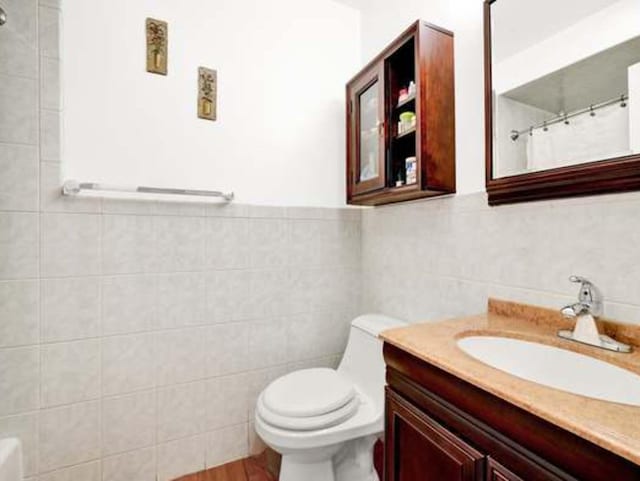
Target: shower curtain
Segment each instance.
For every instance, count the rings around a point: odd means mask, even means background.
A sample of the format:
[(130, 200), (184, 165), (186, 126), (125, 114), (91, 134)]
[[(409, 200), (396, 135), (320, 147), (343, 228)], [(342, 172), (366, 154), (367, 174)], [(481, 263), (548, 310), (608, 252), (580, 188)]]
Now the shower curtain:
[(624, 108), (619, 104), (614, 104), (595, 111), (595, 116), (587, 113), (568, 119), (569, 123), (560, 122), (549, 126), (547, 132), (542, 128), (533, 130), (531, 135), (526, 134), (527, 148), (527, 169), (532, 170), (542, 170), (631, 154), (629, 143), (629, 107)]

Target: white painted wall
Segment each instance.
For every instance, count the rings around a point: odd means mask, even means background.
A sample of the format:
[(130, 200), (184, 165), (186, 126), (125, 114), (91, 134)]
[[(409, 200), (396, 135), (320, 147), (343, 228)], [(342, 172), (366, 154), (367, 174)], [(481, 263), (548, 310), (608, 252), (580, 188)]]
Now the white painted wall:
[(638, 36), (638, 25), (640, 25), (640, 2), (636, 0), (620, 0), (612, 5), (581, 20), (573, 25), (538, 43), (494, 65), (493, 72), (495, 92), (499, 94), (551, 73)]
[(502, 95), (495, 97), (496, 118), (500, 119), (494, 130), (494, 146), (495, 150), (494, 161), (494, 169), (496, 177), (500, 177), (524, 173), (527, 169), (527, 133), (522, 134), (515, 142), (511, 138), (511, 131), (515, 130), (522, 131), (541, 123), (546, 119), (553, 118), (555, 114), (514, 100)]
[(455, 34), (456, 117), (457, 185), (458, 193), (485, 191), (484, 168), (484, 100), (482, 14), (483, 2), (478, 0), (404, 0), (401, 4), (382, 0), (362, 0), (361, 5), (362, 14), (361, 25), (362, 31), (363, 63), (368, 61), (391, 41), (405, 28), (419, 18), (452, 30)]
[(640, 63), (634, 65), (629, 68), (628, 76), (629, 88), (629, 123), (630, 145), (630, 150), (634, 152), (640, 152), (640, 69)]
[[(240, 203), (335, 206), (344, 204), (344, 85), (357, 69), (360, 56), (359, 16), (356, 10), (330, 0), (303, 2), (296, 0), (225, 0), (65, 0), (64, 19), (64, 156), (64, 177), (82, 180), (128, 184), (234, 190)], [(144, 24), (147, 15), (169, 21), (169, 76), (146, 74)], [(199, 65), (219, 70), (219, 120), (214, 123), (196, 118), (196, 73)]]
[[(612, 5), (621, 0), (577, 0), (573, 1), (543, 0), (537, 0), (533, 2), (529, 0), (502, 0), (492, 4), (492, 36), (494, 40), (492, 46), (493, 61), (499, 62), (525, 49), (541, 42), (561, 31), (566, 29), (578, 21)], [(526, 19), (526, 22), (518, 22), (513, 19)]]

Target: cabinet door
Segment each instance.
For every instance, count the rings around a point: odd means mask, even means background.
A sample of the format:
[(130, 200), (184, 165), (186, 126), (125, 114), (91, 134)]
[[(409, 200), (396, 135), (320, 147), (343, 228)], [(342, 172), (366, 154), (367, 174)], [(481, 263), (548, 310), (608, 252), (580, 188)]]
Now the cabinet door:
[(349, 122), (350, 130), (350, 144), (349, 163), (352, 193), (356, 195), (383, 188), (386, 182), (385, 153), (385, 128), (384, 77), (382, 67), (376, 67), (364, 73), (350, 85), (350, 118)]
[(523, 479), (516, 475), (493, 459), (489, 457), (487, 460), (487, 472), (486, 481), (523, 481)]
[(484, 456), (472, 447), (391, 391), (387, 388), (386, 409), (386, 452), (385, 481), (482, 481), (484, 477)]

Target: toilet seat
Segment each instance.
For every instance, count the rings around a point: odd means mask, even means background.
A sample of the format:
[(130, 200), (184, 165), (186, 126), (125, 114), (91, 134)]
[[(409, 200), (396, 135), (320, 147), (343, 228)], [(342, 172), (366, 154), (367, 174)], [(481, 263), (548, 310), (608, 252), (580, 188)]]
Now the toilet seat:
[(272, 412), (282, 416), (291, 417), (307, 417), (318, 416), (332, 412), (350, 402), (354, 397), (356, 393), (353, 383), (333, 369), (323, 368), (315, 368), (296, 371), (281, 377), (270, 384), (264, 391), (263, 395), (264, 405)]
[(358, 410), (359, 402), (355, 387), (352, 382), (333, 369), (318, 368), (297, 371), (284, 376), (271, 383), (260, 396), (257, 407), (258, 414), (265, 422), (275, 427), (292, 430), (317, 430), (337, 425), (352, 417)]
[(309, 431), (323, 429), (338, 425), (351, 418), (357, 412), (360, 402), (356, 396), (344, 406), (328, 413), (316, 416), (306, 417), (289, 417), (280, 415), (270, 411), (264, 404), (262, 395), (257, 406), (258, 415), (268, 424), (277, 428), (295, 431)]

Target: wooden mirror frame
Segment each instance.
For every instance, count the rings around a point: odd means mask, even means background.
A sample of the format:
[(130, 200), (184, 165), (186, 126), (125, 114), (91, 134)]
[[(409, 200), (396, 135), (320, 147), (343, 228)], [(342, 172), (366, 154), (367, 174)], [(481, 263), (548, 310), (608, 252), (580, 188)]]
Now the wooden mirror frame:
[(496, 0), (484, 0), (484, 45), (485, 67), (485, 144), (486, 186), (489, 204), (494, 205), (569, 197), (640, 190), (640, 154), (631, 155), (535, 172), (515, 175), (493, 179), (493, 111), (491, 21), (491, 6)]

